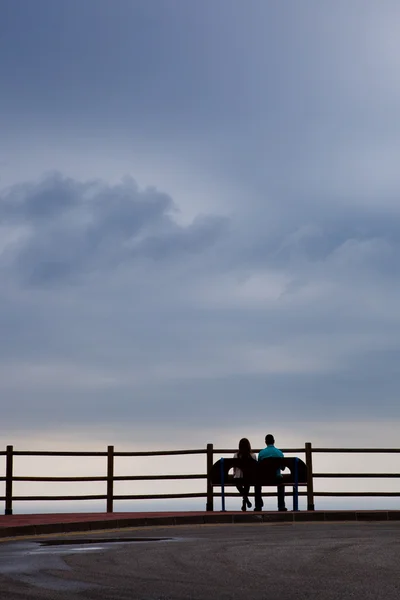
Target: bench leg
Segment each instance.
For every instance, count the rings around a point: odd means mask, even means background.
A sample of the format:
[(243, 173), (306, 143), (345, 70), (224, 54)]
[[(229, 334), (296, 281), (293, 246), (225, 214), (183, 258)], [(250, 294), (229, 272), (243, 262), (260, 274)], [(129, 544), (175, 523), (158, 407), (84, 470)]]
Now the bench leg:
[(293, 511), (298, 511), (298, 459), (296, 456), (295, 460), (294, 475), (293, 499)]
[(221, 458), (220, 463), (221, 484), (221, 508), (222, 512), (225, 512), (225, 494), (224, 475), (224, 460), (225, 459)]
[(293, 486), (293, 511), (298, 511), (298, 488), (297, 486)]

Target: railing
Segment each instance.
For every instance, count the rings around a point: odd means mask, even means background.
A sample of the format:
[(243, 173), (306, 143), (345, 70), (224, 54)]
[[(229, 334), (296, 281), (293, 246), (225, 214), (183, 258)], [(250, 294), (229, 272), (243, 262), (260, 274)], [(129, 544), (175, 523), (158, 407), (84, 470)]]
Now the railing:
[[(206, 498), (206, 511), (214, 511), (214, 497), (218, 497), (222, 494), (214, 492), (210, 479), (210, 472), (216, 456), (232, 455), (236, 449), (214, 449), (213, 444), (208, 444), (205, 449), (161, 451), (116, 452), (113, 446), (108, 446), (107, 451), (99, 452), (34, 451), (17, 451), (11, 446), (7, 446), (6, 451), (0, 451), (0, 455), (6, 457), (6, 467), (5, 476), (0, 477), (0, 481), (5, 481), (5, 495), (0, 500), (5, 502), (5, 515), (12, 515), (13, 501), (106, 500), (106, 511), (113, 513), (114, 501), (123, 500), (182, 499), (189, 498)], [(400, 473), (313, 473), (313, 454), (321, 453), (399, 454), (400, 449), (379, 448), (313, 448), (311, 443), (307, 442), (303, 448), (283, 449), (284, 454), (304, 454), (308, 473), (306, 490), (298, 495), (307, 496), (307, 510), (314, 510), (314, 498), (323, 496), (346, 497), (400, 497), (400, 492), (368, 492), (314, 491), (314, 478), (377, 478), (381, 479), (400, 478)], [(27, 476), (14, 476), (13, 465), (15, 456), (103, 457), (107, 459), (107, 472), (105, 476), (57, 477)], [(177, 455), (206, 455), (206, 474), (171, 474), (114, 476), (115, 457), (175, 456)], [(13, 496), (13, 482), (102, 482), (106, 482), (106, 494), (36, 496)], [(138, 494), (114, 494), (114, 482), (119, 481), (188, 480), (207, 479), (206, 492), (202, 493)], [(262, 494), (266, 496), (276, 496), (274, 492)], [(224, 496), (238, 496), (233, 493), (228, 493)]]

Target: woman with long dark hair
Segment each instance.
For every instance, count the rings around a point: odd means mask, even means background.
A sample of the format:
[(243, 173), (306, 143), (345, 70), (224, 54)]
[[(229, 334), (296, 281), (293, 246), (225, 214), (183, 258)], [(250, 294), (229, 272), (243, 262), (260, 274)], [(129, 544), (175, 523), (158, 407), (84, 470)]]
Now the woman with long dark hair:
[[(239, 441), (238, 452), (235, 453), (234, 458), (239, 458), (245, 460), (256, 460), (256, 455), (252, 451), (250, 442), (247, 438), (243, 438)], [(246, 511), (247, 507), (251, 508), (252, 505), (248, 497), (250, 486), (244, 484), (242, 485), (238, 485), (236, 486), (239, 492), (243, 499), (241, 510)], [(243, 474), (242, 470), (238, 468), (234, 468), (234, 473), (233, 477), (236, 479), (240, 479), (243, 478)]]

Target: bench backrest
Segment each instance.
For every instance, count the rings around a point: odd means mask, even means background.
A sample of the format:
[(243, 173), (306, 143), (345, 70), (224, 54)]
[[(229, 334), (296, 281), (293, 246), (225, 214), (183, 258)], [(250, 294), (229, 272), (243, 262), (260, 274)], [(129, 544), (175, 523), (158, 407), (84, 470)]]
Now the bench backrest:
[[(286, 468), (282, 473), (284, 476), (282, 481), (286, 484), (295, 484), (295, 465), (297, 460), (297, 483), (304, 486), (307, 482), (307, 466), (301, 459), (290, 457), (288, 458), (267, 458), (259, 462), (251, 459), (228, 458), (223, 460), (223, 464), (224, 484), (234, 484), (237, 482), (245, 482), (249, 485), (276, 485), (277, 481), (276, 474), (278, 469)], [(221, 460), (218, 460), (211, 469), (210, 477), (212, 485), (221, 485)], [(239, 468), (243, 473), (243, 479), (234, 479), (229, 477), (229, 471), (234, 468)]]

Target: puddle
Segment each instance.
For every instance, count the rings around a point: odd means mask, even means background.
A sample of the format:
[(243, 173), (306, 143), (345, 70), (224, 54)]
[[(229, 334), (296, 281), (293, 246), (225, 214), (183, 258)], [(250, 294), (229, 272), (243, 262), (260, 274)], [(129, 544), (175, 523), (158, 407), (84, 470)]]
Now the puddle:
[(102, 544), (119, 543), (117, 544), (128, 543), (153, 542), (166, 541), (171, 541), (176, 540), (176, 538), (142, 537), (137, 537), (127, 538), (93, 538), (71, 539), (66, 539), (48, 540), (39, 543), (43, 546), (75, 545)]
[[(72, 570), (64, 561), (60, 552), (54, 552), (49, 555), (43, 556), (42, 549), (39, 543), (14, 543), (0, 546), (0, 574), (16, 581), (37, 587), (57, 591), (82, 591), (98, 586), (68, 579), (63, 579), (61, 572), (70, 571)], [(51, 575), (48, 571), (60, 571), (60, 576)], [(91, 551), (96, 551), (93, 547)], [(98, 547), (99, 551), (103, 548)]]
[(133, 538), (103, 538), (57, 539), (46, 540), (39, 542), (15, 542), (0, 545), (0, 574), (20, 582), (29, 584), (36, 587), (57, 591), (80, 591), (98, 587), (96, 584), (89, 584), (69, 579), (63, 579), (61, 572), (59, 577), (49, 574), (49, 571), (72, 571), (62, 558), (69, 554), (88, 553), (93, 553), (111, 549), (112, 546), (138, 543), (165, 542), (177, 541), (177, 538), (131, 537)]

